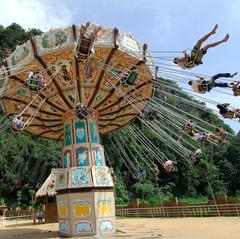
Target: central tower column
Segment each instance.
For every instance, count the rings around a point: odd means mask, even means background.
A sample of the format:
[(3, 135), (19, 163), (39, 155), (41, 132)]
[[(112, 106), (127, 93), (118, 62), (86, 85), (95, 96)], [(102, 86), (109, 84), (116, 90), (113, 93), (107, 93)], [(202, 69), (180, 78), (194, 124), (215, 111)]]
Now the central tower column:
[(59, 170), (56, 181), (57, 201), (59, 227), (60, 235), (67, 237), (93, 235), (111, 233), (115, 232), (115, 202), (113, 190), (113, 182), (110, 171), (105, 162), (104, 149), (100, 143), (100, 139), (97, 122), (97, 119), (91, 116), (80, 120), (74, 111), (69, 111), (63, 116), (64, 130), (64, 145), (62, 155), (62, 159), (64, 168)]

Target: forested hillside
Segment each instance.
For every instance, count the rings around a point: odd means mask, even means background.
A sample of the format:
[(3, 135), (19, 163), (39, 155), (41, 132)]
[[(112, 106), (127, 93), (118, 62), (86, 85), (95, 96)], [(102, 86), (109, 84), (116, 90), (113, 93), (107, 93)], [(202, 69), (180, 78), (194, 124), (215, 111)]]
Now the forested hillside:
[[(170, 159), (178, 161), (177, 171), (173, 173), (166, 173), (159, 163), (160, 173), (158, 177), (154, 176), (151, 168), (135, 154), (129, 156), (133, 163), (137, 162), (136, 168), (142, 167), (146, 170), (147, 179), (139, 180), (133, 178), (119, 152), (114, 149), (114, 138), (121, 137), (127, 143), (122, 145), (126, 152), (130, 151), (134, 152), (135, 143), (132, 138), (128, 128), (103, 135), (102, 139), (107, 155), (108, 165), (114, 168), (117, 178), (116, 187), (117, 203), (123, 203), (134, 197), (139, 197), (143, 199), (149, 199), (160, 196), (197, 197), (206, 196), (211, 197), (209, 186), (210, 184), (215, 194), (225, 193), (229, 195), (234, 196), (239, 193), (240, 187), (240, 136), (234, 137), (231, 142), (222, 149), (215, 146), (204, 146), (204, 153), (201, 162), (196, 166), (181, 158), (168, 147), (163, 144), (149, 131), (145, 129), (139, 120), (135, 120), (132, 124), (141, 129), (143, 134), (147, 135), (150, 140)], [(22, 192), (21, 205), (24, 207), (29, 203), (33, 190), (36, 190), (42, 184), (49, 174), (51, 169), (59, 166), (62, 143), (60, 142), (43, 139), (24, 133), (17, 133), (9, 129), (0, 134), (0, 200), (4, 200), (7, 205), (11, 206), (16, 205), (17, 191)], [(7, 27), (0, 26), (0, 63), (18, 45), (24, 43), (29, 37), (42, 33), (37, 29), (30, 29), (26, 31), (20, 26), (15, 23)], [(189, 107), (187, 111), (214, 125), (221, 125), (228, 130), (231, 131), (217, 116), (180, 102), (175, 97), (171, 96), (164, 99), (169, 103), (180, 108)], [(184, 93), (179, 93), (180, 89), (173, 83), (170, 82), (178, 91), (173, 90), (170, 92), (192, 101), (194, 100)], [(154, 161), (156, 156), (152, 155), (139, 143), (138, 147)], [(1, 118), (5, 115), (1, 112)], [(159, 94), (159, 98), (164, 96)]]

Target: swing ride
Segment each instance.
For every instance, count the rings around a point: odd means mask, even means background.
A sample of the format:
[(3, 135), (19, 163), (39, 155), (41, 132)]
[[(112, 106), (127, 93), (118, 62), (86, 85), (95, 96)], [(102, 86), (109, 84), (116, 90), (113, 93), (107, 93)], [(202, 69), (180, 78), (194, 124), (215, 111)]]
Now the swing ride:
[[(218, 105), (219, 103), (194, 93), (187, 88), (180, 87), (193, 97), (186, 98), (182, 96), (182, 90), (165, 79), (185, 84), (196, 77), (196, 73), (179, 70), (176, 65), (165, 63), (173, 60), (175, 56), (162, 56), (162, 54), (174, 54), (182, 52), (166, 51), (148, 51), (147, 44), (141, 44), (129, 33), (122, 32), (117, 29), (108, 28), (94, 24), (88, 23), (80, 27), (73, 25), (67, 28), (51, 30), (40, 36), (36, 36), (17, 48), (5, 61), (1, 69), (0, 94), (2, 107), (6, 115), (1, 121), (0, 133), (11, 126), (17, 134), (25, 131), (40, 137), (63, 141), (62, 162), (63, 168), (57, 170), (56, 188), (59, 226), (60, 234), (69, 237), (111, 233), (115, 231), (115, 210), (113, 189), (114, 183), (117, 179), (112, 168), (106, 167), (105, 156), (108, 160), (108, 148), (103, 148), (99, 136), (110, 133), (109, 142), (112, 147), (133, 177), (138, 180), (144, 180), (147, 176), (146, 167), (151, 168), (153, 175), (157, 178), (160, 172), (159, 165), (169, 173), (177, 170), (177, 160), (169, 159), (144, 133), (141, 129), (148, 130), (160, 142), (168, 147), (183, 159), (196, 166), (200, 161), (202, 152), (201, 145), (209, 143), (221, 148), (231, 139), (231, 134), (191, 113), (185, 106), (189, 105), (194, 108), (213, 113), (200, 102)], [(168, 102), (169, 98), (173, 98), (184, 107), (182, 108)], [(125, 139), (125, 134), (130, 134), (131, 139), (128, 143)], [(137, 118), (141, 126), (131, 124)], [(142, 159), (144, 163), (139, 163), (138, 159)], [(205, 78), (211, 77), (198, 74)], [(113, 133), (118, 129), (118, 134)]]

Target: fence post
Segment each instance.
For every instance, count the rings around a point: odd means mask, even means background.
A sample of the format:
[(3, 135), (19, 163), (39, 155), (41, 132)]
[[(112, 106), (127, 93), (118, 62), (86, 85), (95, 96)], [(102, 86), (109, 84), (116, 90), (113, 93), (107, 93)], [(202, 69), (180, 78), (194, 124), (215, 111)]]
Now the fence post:
[(238, 218), (239, 216), (238, 205), (235, 205), (235, 206), (237, 213)]
[(218, 214), (218, 216), (221, 216), (220, 213), (217, 203), (217, 202), (214, 195), (209, 181), (207, 177), (207, 179), (210, 191), (214, 201)]

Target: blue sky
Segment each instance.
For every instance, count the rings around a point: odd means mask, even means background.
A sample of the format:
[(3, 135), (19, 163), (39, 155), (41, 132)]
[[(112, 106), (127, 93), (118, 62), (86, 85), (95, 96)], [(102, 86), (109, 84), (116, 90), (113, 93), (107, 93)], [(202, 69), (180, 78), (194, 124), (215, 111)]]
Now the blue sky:
[[(219, 72), (231, 72), (240, 71), (240, 60), (238, 59), (240, 48), (240, 0), (170, 0), (166, 1), (158, 0), (118, 0), (114, 1), (108, 0), (47, 0), (0, 0), (1, 11), (0, 18), (0, 23), (6, 26), (13, 22), (17, 22), (25, 28), (36, 27), (46, 31), (52, 28), (65, 26), (71, 24), (81, 24), (87, 21), (93, 22), (110, 27), (116, 27), (121, 30), (132, 33), (140, 42), (148, 44), (150, 50), (173, 50), (180, 51), (187, 48), (192, 48), (197, 39), (209, 31), (216, 23), (220, 24), (217, 34), (210, 38), (208, 42), (216, 41), (224, 37), (226, 33), (230, 33), (230, 38), (228, 42), (215, 48), (210, 50), (204, 58), (204, 64), (194, 71), (208, 75), (213, 75)], [(217, 101), (230, 102), (236, 107), (240, 106), (240, 98), (218, 93), (213, 92), (207, 95)], [(232, 126), (236, 131), (240, 130), (240, 123), (230, 121)], [(240, 75), (236, 78), (240, 79)]]

